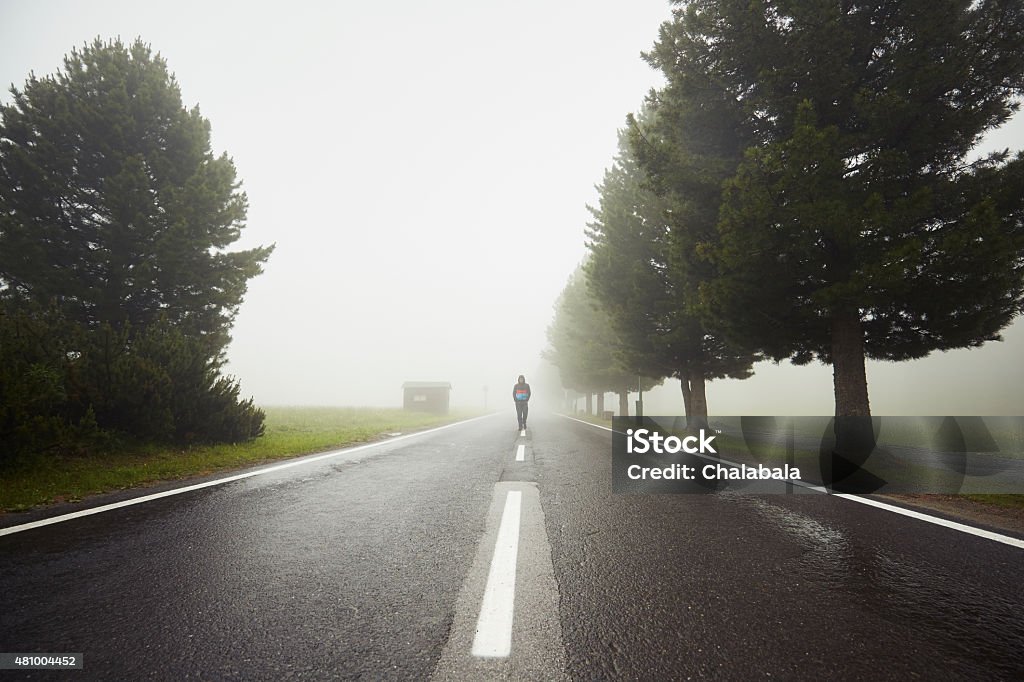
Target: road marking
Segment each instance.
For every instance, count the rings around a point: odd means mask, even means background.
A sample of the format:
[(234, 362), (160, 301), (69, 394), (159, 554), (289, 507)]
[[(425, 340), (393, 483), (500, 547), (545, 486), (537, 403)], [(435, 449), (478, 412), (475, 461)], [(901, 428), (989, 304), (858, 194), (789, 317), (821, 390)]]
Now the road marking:
[[(1024, 540), (1004, 535), (983, 529), (882, 502), (870, 498), (844, 493), (832, 493), (823, 487), (800, 481), (793, 480), (789, 482), (811, 490), (873, 507), (958, 531), (1018, 548), (1024, 549)], [(560, 415), (568, 419), (608, 431), (613, 431), (613, 429), (564, 415)], [(698, 453), (697, 456), (713, 461), (719, 461), (723, 464), (736, 467), (741, 465), (725, 460), (717, 460)]]
[(1024, 540), (1018, 539), (942, 518), (929, 515), (916, 511), (889, 504), (872, 499), (844, 493), (833, 493), (838, 497), (931, 523), (1019, 548), (1024, 549)]
[(518, 550), (522, 492), (510, 490), (507, 494), (477, 624), (476, 633), (472, 648), (472, 655), (482, 657), (508, 657), (511, 651), (511, 645), (515, 592), (516, 565)]
[(516, 456), (515, 460), (522, 463), (525, 459), (525, 444), (519, 444), (517, 448)]
[(333, 451), (219, 479), (213, 480), (91, 508), (23, 524), (0, 529), (0, 537), (70, 520), (134, 505), (210, 487), (303, 465), (382, 446), (412, 438), (425, 435), (490, 417), (495, 415), (485, 415), (427, 430), (396, 437), (386, 440), (359, 446)]
[(526, 433), (526, 430), (524, 429), (523, 428), (520, 432), (520, 437), (525, 437)]
[(615, 431), (611, 428), (590, 422), (565, 415), (559, 415), (576, 422), (597, 428), (605, 430), (611, 432)]
[[(458, 594), (447, 639), (430, 678), (433, 682), (448, 682), (467, 680), (568, 680), (565, 648), (559, 615), (560, 598), (552, 561), (552, 549), (547, 536), (545, 519), (536, 482), (506, 481), (495, 483), (486, 514), (484, 528)], [(505, 616), (511, 619), (511, 639), (506, 635), (500, 639), (505, 656), (483, 656), (476, 651), (474, 644), (483, 641), (479, 629), (486, 592), (495, 581), (489, 579), (493, 562), (515, 568), (514, 602), (510, 602)], [(514, 559), (494, 557), (500, 528), (505, 521), (518, 517), (518, 547)], [(504, 511), (511, 491), (521, 496), (519, 515)], [(508, 575), (508, 586), (513, 585), (513, 575)]]

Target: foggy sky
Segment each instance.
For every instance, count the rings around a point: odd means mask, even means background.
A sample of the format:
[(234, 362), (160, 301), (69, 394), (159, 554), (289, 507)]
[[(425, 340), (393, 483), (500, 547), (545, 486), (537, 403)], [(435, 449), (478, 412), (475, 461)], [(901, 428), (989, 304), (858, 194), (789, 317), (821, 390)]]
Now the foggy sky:
[[(239, 248), (277, 243), (263, 275), (253, 280), (235, 324), (227, 369), (261, 405), (400, 405), (403, 380), (451, 381), (455, 406), (480, 407), (486, 385), (491, 407), (505, 404), (517, 374), (535, 375), (556, 298), (585, 253), (584, 230), (602, 175), (616, 151), (616, 131), (660, 78), (640, 59), (671, 12), (665, 0), (539, 1), (500, 3), (478, 0), (312, 3), (179, 2), (161, 3), (6, 0), (0, 6), (0, 84), (22, 86), (30, 70), (41, 76), (57, 71), (66, 52), (95, 38), (144, 39), (169, 62), (188, 106), (197, 104), (212, 126), (214, 150), (232, 155), (251, 206)], [(1005, 333), (1006, 342), (907, 363), (869, 363), (867, 380), (875, 414), (1024, 414), (1024, 325), (1019, 322)], [(832, 409), (831, 367), (763, 364), (751, 381), (715, 381), (707, 389), (711, 412), (721, 414), (829, 414)], [(679, 413), (682, 408), (677, 382), (647, 395), (648, 412)], [(1020, 118), (993, 137), (992, 146), (1024, 149), (1024, 120)]]

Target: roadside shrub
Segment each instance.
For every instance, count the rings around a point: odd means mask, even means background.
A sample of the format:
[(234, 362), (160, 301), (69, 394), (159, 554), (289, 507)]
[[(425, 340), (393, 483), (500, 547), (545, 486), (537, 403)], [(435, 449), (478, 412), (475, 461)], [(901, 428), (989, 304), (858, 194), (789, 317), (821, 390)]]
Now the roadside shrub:
[(98, 446), (108, 445), (122, 435), (139, 440), (182, 444), (244, 441), (262, 435), (265, 414), (249, 400), (241, 400), (238, 381), (219, 374), (219, 362), (209, 357), (209, 343), (186, 334), (165, 319), (137, 332), (126, 325), (118, 331), (108, 324), (89, 330), (67, 322), (57, 307), (47, 309), (0, 300), (0, 466), (26, 455), (62, 452), (85, 453)]

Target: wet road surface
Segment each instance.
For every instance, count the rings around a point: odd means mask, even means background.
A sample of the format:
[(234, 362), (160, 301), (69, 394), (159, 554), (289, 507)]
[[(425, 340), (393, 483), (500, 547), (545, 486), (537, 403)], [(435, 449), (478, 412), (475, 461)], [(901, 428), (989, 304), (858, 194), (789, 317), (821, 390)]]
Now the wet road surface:
[[(81, 652), (85, 667), (78, 671), (0, 671), (0, 679), (153, 680), (402, 679), (1021, 679), (1024, 673), (1024, 550), (833, 497), (810, 495), (612, 495), (609, 432), (560, 417), (533, 416), (529, 433), (520, 435), (510, 412), (365, 450), (0, 537), (0, 652)], [(483, 654), (480, 631), (493, 626), (492, 641), (511, 645), (507, 656)], [(514, 616), (481, 617), (481, 603), (501, 604), (511, 594)], [(512, 583), (492, 566), (498, 556), (513, 567)], [(514, 525), (513, 558), (498, 553)], [(516, 502), (515, 522), (503, 520), (510, 494)]]

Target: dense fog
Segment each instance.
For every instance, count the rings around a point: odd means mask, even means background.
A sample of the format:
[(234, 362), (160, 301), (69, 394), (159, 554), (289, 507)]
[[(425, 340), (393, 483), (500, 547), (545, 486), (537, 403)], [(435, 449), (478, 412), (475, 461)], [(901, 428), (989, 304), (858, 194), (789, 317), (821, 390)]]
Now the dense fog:
[[(664, 0), (491, 3), (469, 2), (289, 3), (272, 8), (259, 3), (12, 2), (0, 7), (0, 81), (20, 87), (30, 72), (52, 74), (68, 51), (94, 38), (144, 39), (169, 62), (188, 105), (198, 104), (212, 127), (215, 152), (232, 156), (250, 203), (246, 230), (235, 248), (277, 244), (263, 274), (252, 281), (234, 327), (227, 369), (260, 404), (399, 406), (403, 381), (449, 381), (456, 408), (507, 407), (516, 375), (525, 374), (537, 395), (558, 402), (557, 376), (540, 358), (556, 298), (586, 251), (584, 231), (597, 184), (616, 150), (616, 131), (659, 78), (640, 58), (671, 11)], [(998, 343), (909, 363), (868, 363), (872, 409), (878, 414), (1024, 414), (1024, 324), (1018, 321)], [(828, 414), (832, 408), (831, 368), (764, 364), (749, 381), (718, 381), (707, 387), (710, 411), (719, 414)], [(678, 384), (671, 382), (647, 395), (648, 412), (681, 412)], [(990, 148), (1024, 149), (1024, 119), (1018, 118), (987, 141)]]

